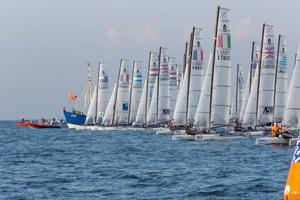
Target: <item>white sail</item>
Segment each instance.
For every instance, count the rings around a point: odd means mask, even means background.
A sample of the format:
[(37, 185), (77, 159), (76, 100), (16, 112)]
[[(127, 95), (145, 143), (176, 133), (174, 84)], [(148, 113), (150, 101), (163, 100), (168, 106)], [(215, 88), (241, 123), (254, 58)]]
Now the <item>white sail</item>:
[(128, 60), (126, 60), (122, 59), (122, 60), (119, 77), (119, 81), (117, 93), (116, 102), (115, 119), (114, 124), (118, 125), (121, 124), (127, 124), (128, 122), (129, 101), (129, 82), (130, 78), (129, 71), (129, 65)]
[(150, 53), (149, 72), (149, 77), (148, 92), (147, 99), (148, 97), (147, 104), (147, 111), (149, 111), (150, 106), (153, 94), (154, 86), (156, 79), (157, 75), (158, 77), (159, 64), (158, 57), (158, 53), (156, 52), (152, 52)]
[(239, 118), (239, 114), (240, 115), (243, 98), (244, 87), (243, 86), (243, 76), (241, 68), (241, 65), (239, 65), (239, 68), (237, 72), (236, 85), (237, 88), (235, 92), (235, 97), (232, 98), (231, 111), (231, 118)]
[(111, 95), (109, 99), (109, 100), (105, 113), (102, 121), (102, 125), (103, 125), (107, 126), (112, 125), (113, 121), (114, 109), (116, 94), (116, 90), (117, 88), (116, 84), (115, 84)]
[(146, 99), (147, 85), (147, 81), (145, 81), (144, 84), (142, 93), (140, 101), (137, 112), (134, 124), (137, 125), (145, 125), (146, 123), (145, 115), (146, 107)]
[(169, 73), (168, 58), (167, 49), (165, 48), (161, 48), (160, 55), (160, 68), (159, 79), (158, 106), (158, 119), (159, 123), (163, 123), (169, 120), (170, 118), (170, 98), (169, 79)]
[(176, 67), (177, 81), (177, 95), (181, 84), (181, 82), (183, 78), (183, 70), (182, 72), (183, 68), (182, 70), (182, 65), (178, 65), (177, 63)]
[(274, 40), (273, 25), (265, 25), (265, 29), (263, 39), (263, 43), (261, 61), (261, 68), (259, 88), (258, 106), (257, 121), (258, 125), (267, 123), (272, 122), (273, 114), (273, 103), (274, 87), (275, 71), (275, 67), (274, 44)]
[(275, 101), (274, 120), (277, 122), (282, 122), (284, 113), (286, 106), (288, 90), (288, 81), (287, 62), (287, 58), (288, 54), (286, 41), (286, 37), (281, 35), (280, 37), (279, 46), (278, 64), (277, 75), (276, 87), (275, 96)]
[(185, 67), (185, 71), (183, 79), (181, 82), (181, 84), (180, 88), (178, 92), (178, 97), (175, 105), (174, 114), (173, 119), (174, 117), (174, 122), (173, 122), (175, 126), (181, 126), (185, 124), (186, 122), (186, 111), (187, 105), (186, 107), (187, 101), (187, 97), (188, 91), (187, 93), (188, 87), (188, 79), (189, 81), (188, 74), (189, 68), (187, 67)]
[(188, 112), (187, 119), (189, 123), (193, 123), (194, 121), (195, 114), (203, 86), (204, 77), (205, 73), (204, 64), (204, 53), (203, 42), (202, 29), (200, 28), (195, 28), (194, 31), (193, 43), (192, 52), (191, 62), (190, 81), (190, 85), (188, 93), (189, 93), (188, 102)]
[(249, 96), (250, 84), (250, 78), (251, 74), (249, 71), (248, 75), (245, 87), (244, 87), (242, 100), (241, 105), (241, 109), (239, 115), (239, 119), (243, 120), (243, 119), (245, 112), (245, 111), (247, 104)]
[(287, 100), (286, 109), (284, 115), (284, 122), (283, 120), (284, 125), (285, 125), (290, 128), (299, 128), (300, 106), (299, 102), (300, 96), (300, 80), (298, 76), (300, 73), (300, 43), (298, 49), (297, 53), (295, 66), (292, 78), (290, 84), (288, 96)]
[(109, 88), (109, 84), (107, 72), (106, 73), (107, 68), (105, 64), (100, 64), (99, 75), (99, 83), (98, 87), (96, 86), (95, 86), (93, 94), (90, 105), (88, 111), (86, 120), (86, 124), (91, 124), (95, 123), (96, 107), (97, 91), (97, 87), (98, 89), (98, 96), (97, 115), (98, 123), (101, 123), (103, 117), (108, 103), (110, 93)]
[(215, 62), (213, 78), (212, 102), (211, 113), (211, 126), (213, 127), (219, 125), (229, 124), (230, 113), (231, 87), (231, 77), (232, 71), (231, 73), (232, 68), (231, 63), (231, 33), (229, 24), (230, 22), (228, 15), (229, 10), (224, 8), (220, 8), (220, 12), (218, 21), (217, 34), (217, 42), (216, 47)]
[(157, 124), (158, 120), (157, 119), (157, 86), (158, 82), (157, 84), (157, 79), (156, 79), (153, 89), (153, 94), (149, 109), (147, 117), (147, 125), (153, 125)]
[(135, 62), (134, 65), (133, 79), (131, 87), (132, 88), (131, 95), (130, 112), (130, 116), (129, 123), (133, 123), (135, 120), (138, 109), (140, 103), (142, 92), (142, 74), (140, 64), (137, 62)]
[(97, 85), (95, 85), (93, 93), (90, 104), (88, 110), (86, 120), (86, 122), (84, 123), (89, 124), (93, 124), (95, 123), (96, 107), (96, 101)]
[(205, 76), (203, 84), (203, 86), (201, 94), (197, 108), (195, 116), (194, 125), (194, 127), (201, 128), (208, 128), (209, 126), (209, 110), (211, 94), (211, 85), (212, 65), (212, 54), (210, 54), (209, 59), (209, 60)]
[(252, 127), (254, 128), (256, 124), (256, 119), (257, 101), (257, 96), (258, 82), (259, 70), (255, 70), (255, 75), (252, 82), (251, 89), (247, 103), (244, 116), (243, 117), (243, 126), (246, 127)]
[(173, 118), (174, 111), (175, 105), (177, 98), (178, 89), (177, 88), (177, 65), (173, 62), (175, 62), (175, 58), (171, 57), (169, 57), (169, 80), (170, 98), (170, 118)]

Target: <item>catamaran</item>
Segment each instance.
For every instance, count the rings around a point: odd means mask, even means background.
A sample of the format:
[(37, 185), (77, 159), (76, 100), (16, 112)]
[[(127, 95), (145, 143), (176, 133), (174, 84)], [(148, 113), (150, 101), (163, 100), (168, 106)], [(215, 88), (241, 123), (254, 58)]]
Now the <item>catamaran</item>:
[(260, 138), (256, 140), (256, 144), (289, 144), (290, 140), (293, 135), (289, 134), (293, 132), (297, 133), (298, 123), (298, 117), (300, 108), (296, 100), (300, 97), (298, 88), (300, 84), (298, 82), (297, 73), (299, 73), (299, 57), (296, 58), (295, 68), (290, 86), (289, 93), (287, 93), (288, 89), (287, 68), (287, 48), (286, 39), (283, 35), (279, 35), (278, 44), (276, 66), (276, 77), (274, 85), (276, 92), (274, 96), (274, 100), (273, 104), (275, 109), (273, 115), (273, 123), (279, 123), (283, 121), (283, 127), (290, 132), (283, 132), (277, 137), (270, 137)]
[(190, 41), (189, 52), (186, 58), (185, 69), (183, 80), (179, 90), (178, 95), (177, 101), (175, 106), (174, 115), (174, 119), (172, 125), (170, 129), (177, 132), (183, 132), (179, 130), (185, 130), (186, 126), (191, 126), (194, 122), (194, 118), (197, 107), (202, 90), (205, 71), (204, 66), (204, 53), (203, 42), (202, 29), (200, 28), (193, 27), (193, 30), (191, 34)]

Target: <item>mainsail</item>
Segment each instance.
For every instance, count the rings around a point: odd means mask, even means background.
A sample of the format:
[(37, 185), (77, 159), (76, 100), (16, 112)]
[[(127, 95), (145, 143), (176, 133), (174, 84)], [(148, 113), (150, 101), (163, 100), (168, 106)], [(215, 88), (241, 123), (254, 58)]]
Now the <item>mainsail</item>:
[(210, 54), (205, 76), (203, 84), (203, 86), (201, 94), (197, 108), (195, 116), (194, 125), (194, 127), (199, 128), (208, 128), (209, 126), (209, 120), (208, 122), (209, 116), (209, 109), (211, 94), (211, 85), (212, 65), (212, 54)]
[(129, 82), (130, 78), (129, 71), (129, 61), (127, 60), (122, 59), (120, 69), (117, 92), (115, 110), (115, 115), (114, 122), (112, 122), (116, 125), (122, 124), (123, 125), (128, 123), (129, 100)]
[(105, 113), (102, 121), (102, 125), (109, 126), (113, 124), (114, 107), (115, 103), (116, 93), (117, 88), (117, 84), (115, 84), (111, 95), (109, 99)]
[(203, 85), (204, 77), (205, 73), (204, 64), (204, 53), (203, 42), (202, 29), (200, 28), (194, 28), (192, 36), (193, 36), (192, 40), (192, 48), (190, 64), (190, 76), (189, 81), (190, 81), (189, 85), (188, 98), (188, 109), (187, 120), (189, 123), (193, 123), (194, 121), (195, 114), (201, 93)]
[(170, 119), (170, 98), (169, 79), (169, 73), (168, 58), (167, 49), (165, 48), (160, 48), (160, 57), (159, 55), (160, 61), (159, 83), (158, 86), (158, 122), (160, 123), (164, 123)]
[(261, 63), (260, 68), (260, 72), (259, 86), (258, 106), (257, 121), (257, 125), (264, 124), (272, 122), (274, 108), (273, 110), (274, 81), (275, 77), (275, 66), (274, 43), (274, 37), (273, 26), (264, 24), (264, 29), (262, 47)]
[(173, 57), (169, 57), (169, 80), (170, 98), (170, 118), (172, 118), (173, 117), (174, 109), (177, 97), (177, 90), (178, 92), (177, 85), (177, 65), (173, 62), (175, 62), (175, 58)]
[(147, 111), (149, 111), (150, 106), (152, 99), (154, 87), (155, 82), (158, 75), (159, 65), (158, 57), (158, 53), (156, 52), (150, 52), (149, 65), (149, 81), (148, 85), (147, 104)]
[(157, 116), (157, 90), (158, 86), (157, 88), (158, 80), (157, 82), (158, 77), (157, 77), (153, 88), (153, 92), (152, 101), (151, 101), (147, 117), (147, 125), (156, 125), (158, 123)]
[(275, 110), (274, 111), (274, 121), (277, 122), (281, 122), (283, 118), (284, 113), (286, 106), (288, 90), (288, 84), (287, 63), (287, 50), (286, 37), (282, 35), (279, 35), (278, 51), (276, 67), (277, 68), (276, 73), (277, 73), (276, 77), (275, 88), (274, 101), (275, 99), (274, 106)]
[(130, 99), (129, 112), (130, 110), (129, 117), (129, 124), (133, 123), (135, 120), (138, 108), (138, 107), (140, 103), (142, 92), (142, 74), (141, 70), (140, 63), (135, 61), (134, 63), (133, 70), (133, 75), (131, 85), (131, 89), (130, 93), (131, 95)]
[(213, 70), (212, 76), (213, 80), (212, 86), (211, 107), (211, 117), (210, 122), (212, 127), (220, 125), (225, 125), (229, 124), (230, 113), (231, 85), (231, 73), (232, 69), (231, 62), (231, 32), (229, 24), (230, 22), (228, 15), (229, 10), (225, 8), (220, 8), (219, 6), (218, 15), (217, 30), (216, 39), (215, 54)]
[(284, 120), (283, 122), (287, 127), (292, 128), (299, 128), (300, 106), (299, 102), (300, 96), (300, 80), (298, 76), (300, 73), (300, 43), (299, 45), (296, 58), (295, 66), (291, 82), (290, 83), (288, 96), (287, 101), (286, 108), (284, 116)]
[[(103, 117), (105, 113), (109, 98), (109, 83), (108, 79), (107, 68), (105, 64), (100, 64), (99, 72), (99, 80), (97, 81), (98, 85), (96, 84), (91, 101), (88, 112), (86, 122), (86, 124), (94, 124), (95, 122), (96, 116), (96, 112), (97, 112), (97, 116), (98, 122), (96, 123), (101, 123)], [(98, 104), (96, 107), (96, 102), (98, 99)], [(97, 107), (97, 111), (96, 110)]]
[(137, 112), (134, 124), (137, 125), (144, 125), (146, 124), (146, 120), (145, 117), (146, 117), (145, 113), (146, 109), (145, 110), (146, 105), (146, 101), (147, 85), (147, 79), (144, 83), (144, 84), (141, 97)]

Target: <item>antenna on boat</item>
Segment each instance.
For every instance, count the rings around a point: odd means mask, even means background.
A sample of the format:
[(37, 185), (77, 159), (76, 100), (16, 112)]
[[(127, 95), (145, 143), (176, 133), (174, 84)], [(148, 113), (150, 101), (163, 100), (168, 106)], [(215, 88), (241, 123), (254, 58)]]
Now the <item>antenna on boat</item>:
[(116, 107), (117, 100), (118, 94), (119, 80), (120, 78), (121, 68), (123, 60), (121, 57), (120, 64), (118, 74), (117, 81), (116, 90), (115, 101), (114, 99), (113, 114), (112, 125), (116, 124), (115, 123)]
[(212, 102), (213, 82), (214, 78), (215, 62), (216, 49), (217, 39), (218, 30), (219, 18), (220, 10), (220, 6), (218, 6), (217, 10), (217, 14), (215, 30), (214, 42), (213, 53), (213, 58), (212, 69), (211, 82), (210, 93), (210, 97), (209, 114), (209, 132), (211, 128), (211, 116), (212, 106)]
[(258, 122), (257, 117), (258, 119), (258, 109), (259, 95), (260, 83), (261, 69), (262, 59), (263, 55), (262, 57), (263, 49), (264, 38), (265, 28), (266, 24), (264, 23), (263, 25), (261, 41), (260, 54), (259, 65), (257, 66), (258, 74), (257, 92), (256, 101), (256, 105), (255, 122), (255, 130), (256, 130)]
[(277, 54), (276, 60), (275, 71), (275, 75), (274, 86), (273, 101), (273, 123), (277, 122), (275, 120), (275, 108), (276, 98), (277, 82), (278, 71), (279, 61), (279, 55), (281, 40), (282, 35), (280, 33), (278, 39)]

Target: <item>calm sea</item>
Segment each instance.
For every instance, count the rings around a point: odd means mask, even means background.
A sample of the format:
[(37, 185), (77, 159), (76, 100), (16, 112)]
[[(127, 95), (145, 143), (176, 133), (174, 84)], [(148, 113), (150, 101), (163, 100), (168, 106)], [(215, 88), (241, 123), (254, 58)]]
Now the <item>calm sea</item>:
[(262, 199), (281, 199), (294, 147), (256, 146), (254, 139), (243, 139), (226, 142), (204, 142), (172, 141), (170, 136), (158, 136), (152, 133), (123, 131), (113, 132), (74, 131), (65, 129), (55, 130), (36, 130), (15, 127), (15, 122), (4, 122), (0, 123), (0, 199), (52, 199), (56, 200), (65, 199), (80, 200), (103, 199), (196, 199), (239, 199), (243, 200)]

